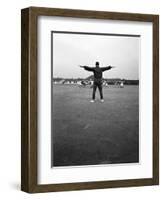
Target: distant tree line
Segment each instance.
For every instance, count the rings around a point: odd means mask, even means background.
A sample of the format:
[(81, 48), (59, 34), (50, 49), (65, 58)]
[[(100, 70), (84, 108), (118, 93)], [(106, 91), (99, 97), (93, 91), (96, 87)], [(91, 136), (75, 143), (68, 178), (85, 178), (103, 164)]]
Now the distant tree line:
[[(107, 82), (108, 85), (113, 85), (123, 82), (124, 85), (139, 85), (139, 80), (126, 79), (114, 78), (105, 78), (103, 79), (106, 83)], [(77, 83), (75, 82), (84, 81), (91, 81), (93, 80), (93, 76), (90, 76), (86, 78), (63, 78), (59, 77), (53, 78), (53, 81), (56, 82), (65, 81), (65, 82), (67, 81)]]

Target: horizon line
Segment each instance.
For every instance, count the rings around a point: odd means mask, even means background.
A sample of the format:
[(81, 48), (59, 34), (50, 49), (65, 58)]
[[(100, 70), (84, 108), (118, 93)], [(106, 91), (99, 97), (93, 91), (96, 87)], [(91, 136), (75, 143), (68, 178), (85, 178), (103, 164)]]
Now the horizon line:
[[(66, 77), (67, 78), (63, 77), (51, 77), (54, 79), (58, 78), (59, 79), (86, 79), (90, 77), (81, 78), (83, 77), (79, 77), (73, 78), (75, 77), (68, 77), (70, 78)], [(112, 78), (101, 78), (104, 79), (119, 79), (132, 80), (139, 80), (139, 78), (137, 79), (121, 78), (117, 77), (116, 78), (114, 77)]]

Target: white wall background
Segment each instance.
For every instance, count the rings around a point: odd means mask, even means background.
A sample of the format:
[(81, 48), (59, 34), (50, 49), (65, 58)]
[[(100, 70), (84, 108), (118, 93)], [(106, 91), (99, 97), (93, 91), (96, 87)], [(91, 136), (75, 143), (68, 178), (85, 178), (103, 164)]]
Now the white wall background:
[[(128, 12), (149, 13), (160, 14), (160, 36), (163, 32), (162, 20), (163, 16), (163, 5), (161, 5), (161, 0), (143, 0), (139, 1), (125, 0), (55, 0), (52, 1), (48, 0), (22, 0), (12, 1), (7, 0), (1, 1), (0, 12), (0, 88), (0, 130), (1, 137), (0, 142), (0, 199), (19, 199), (54, 199), (58, 200), (63, 199), (69, 200), (70, 199), (74, 200), (87, 199), (124, 199), (128, 200), (129, 199), (136, 200), (145, 198), (149, 200), (155, 199), (160, 200), (163, 193), (163, 188), (162, 181), (163, 177), (160, 171), (160, 186), (156, 186), (133, 188), (110, 189), (85, 191), (67, 192), (37, 194), (31, 195), (20, 191), (20, 87), (20, 52), (21, 54), (20, 45), (20, 9), (25, 7), (32, 6), (55, 7), (81, 9), (100, 10), (111, 11)], [(160, 39), (160, 85), (163, 84), (163, 73), (161, 67), (161, 37)], [(160, 122), (160, 143), (162, 143), (161, 131), (163, 130), (163, 126)], [(163, 160), (160, 155), (160, 170), (163, 165)], [(163, 95), (160, 89), (160, 103), (163, 99)], [(160, 152), (161, 156), (163, 152), (163, 147), (160, 144)], [(162, 105), (160, 105), (160, 112), (162, 109)], [(163, 113), (160, 113), (160, 120), (161, 118)]]

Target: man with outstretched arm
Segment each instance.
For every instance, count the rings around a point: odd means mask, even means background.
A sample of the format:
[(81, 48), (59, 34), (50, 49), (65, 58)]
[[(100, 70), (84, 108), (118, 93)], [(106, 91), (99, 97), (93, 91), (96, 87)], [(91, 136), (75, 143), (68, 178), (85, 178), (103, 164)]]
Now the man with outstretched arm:
[(98, 87), (100, 95), (101, 101), (102, 102), (104, 102), (102, 87), (102, 73), (107, 70), (111, 70), (109, 69), (114, 68), (112, 66), (102, 67), (99, 66), (99, 62), (96, 62), (95, 65), (96, 65), (95, 67), (81, 66), (80, 67), (85, 69), (85, 70), (93, 72), (94, 74), (93, 90), (92, 99), (90, 102), (94, 102), (95, 100), (95, 95), (97, 87)]

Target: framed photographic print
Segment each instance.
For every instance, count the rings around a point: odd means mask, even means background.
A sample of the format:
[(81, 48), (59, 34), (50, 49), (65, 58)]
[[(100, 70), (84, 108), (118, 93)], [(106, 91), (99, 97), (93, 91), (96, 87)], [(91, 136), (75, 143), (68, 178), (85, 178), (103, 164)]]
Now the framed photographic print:
[(159, 19), (159, 15), (125, 13), (49, 8), (30, 7), (21, 10), (21, 62), (21, 81), (22, 114), (21, 131), (21, 189), (28, 193), (108, 188), (119, 187), (159, 185), (159, 179)]

